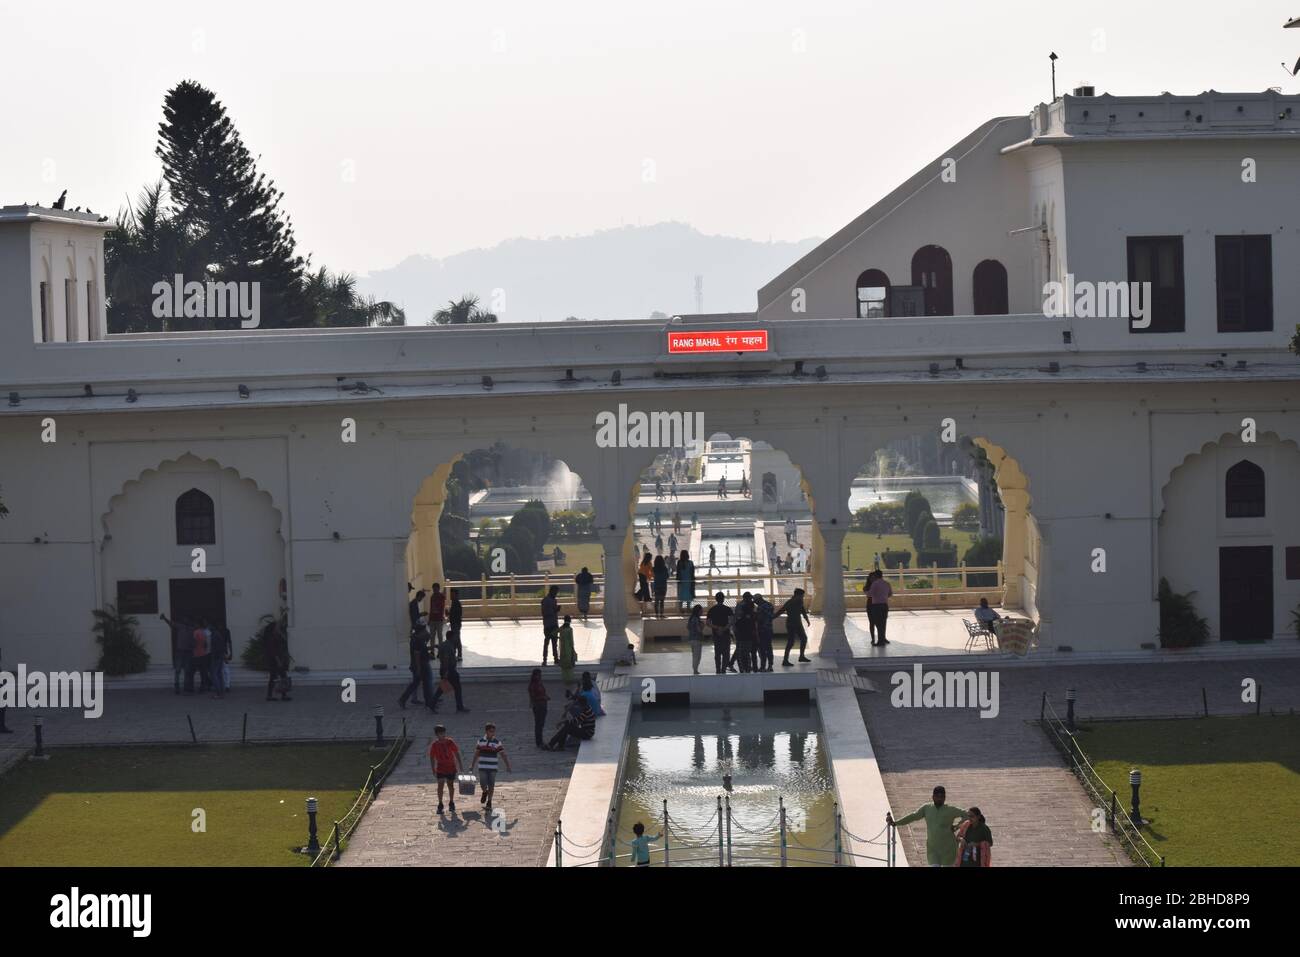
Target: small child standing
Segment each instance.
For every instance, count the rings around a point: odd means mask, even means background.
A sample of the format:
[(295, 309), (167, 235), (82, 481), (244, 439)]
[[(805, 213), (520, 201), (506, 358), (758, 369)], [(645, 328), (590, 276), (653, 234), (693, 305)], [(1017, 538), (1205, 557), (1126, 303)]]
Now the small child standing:
[(456, 773), (464, 768), (458, 746), (447, 734), (445, 726), (440, 724), (434, 727), (435, 737), (429, 748), (429, 755), (432, 771), (436, 777), (438, 798), (437, 812), (440, 816), (444, 812), (443, 797), (443, 789), (445, 784), (448, 790), (450, 811), (454, 815), (456, 811), (455, 801)]
[(632, 829), (636, 837), (629, 843), (632, 849), (632, 859), (635, 867), (648, 867), (650, 863), (650, 843), (658, 841), (664, 837), (662, 833), (653, 837), (645, 836), (645, 827), (641, 822), (637, 822)]

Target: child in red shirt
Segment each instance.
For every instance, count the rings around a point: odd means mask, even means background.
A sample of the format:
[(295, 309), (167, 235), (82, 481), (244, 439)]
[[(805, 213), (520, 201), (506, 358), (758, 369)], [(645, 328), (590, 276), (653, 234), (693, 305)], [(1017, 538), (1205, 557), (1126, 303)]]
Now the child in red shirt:
[(435, 736), (429, 747), (429, 755), (432, 771), (436, 777), (438, 794), (437, 813), (441, 815), (444, 811), (443, 800), (444, 783), (448, 789), (450, 810), (453, 815), (456, 811), (455, 801), (455, 781), (458, 770), (464, 770), (458, 745), (447, 735), (445, 726), (437, 725), (434, 730)]

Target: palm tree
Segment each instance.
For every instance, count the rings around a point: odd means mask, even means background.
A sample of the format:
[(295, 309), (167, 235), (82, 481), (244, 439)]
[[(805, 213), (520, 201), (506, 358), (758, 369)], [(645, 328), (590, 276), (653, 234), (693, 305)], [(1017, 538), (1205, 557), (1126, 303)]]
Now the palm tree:
[(458, 300), (449, 301), (447, 306), (435, 312), (428, 325), (470, 324), (495, 323), (499, 320), (495, 314), (480, 309), (478, 297), (467, 293)]
[(309, 274), (304, 281), (304, 293), (314, 316), (314, 325), (321, 327), (360, 327), (382, 325), (405, 325), (405, 311), (389, 301), (378, 301), (372, 296), (363, 298), (357, 293), (355, 276), (348, 273), (331, 274), (324, 266)]

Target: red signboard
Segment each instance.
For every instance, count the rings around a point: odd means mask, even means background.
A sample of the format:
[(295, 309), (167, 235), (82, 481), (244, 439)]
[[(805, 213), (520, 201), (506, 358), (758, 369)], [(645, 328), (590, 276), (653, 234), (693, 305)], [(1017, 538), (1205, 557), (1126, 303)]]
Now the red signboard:
[(708, 331), (673, 331), (668, 333), (668, 351), (673, 354), (692, 353), (736, 352), (766, 352), (768, 348), (768, 334), (766, 330), (710, 330)]

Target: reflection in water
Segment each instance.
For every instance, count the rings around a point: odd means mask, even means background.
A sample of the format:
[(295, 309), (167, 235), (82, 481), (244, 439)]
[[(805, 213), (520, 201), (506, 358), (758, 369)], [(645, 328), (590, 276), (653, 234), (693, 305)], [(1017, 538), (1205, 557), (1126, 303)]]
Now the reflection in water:
[[(667, 799), (672, 867), (690, 863), (718, 866), (718, 797), (724, 795), (723, 776), (731, 774), (732, 850), (735, 866), (779, 864), (779, 798), (783, 798), (787, 813), (788, 860), (791, 866), (830, 863), (834, 837), (834, 798), (818, 720), (811, 704), (735, 707), (656, 707), (634, 711), (618, 816), (618, 840), (631, 841), (633, 824), (642, 822), (651, 836), (664, 830), (663, 803)], [(661, 865), (663, 843), (653, 844), (652, 863)], [(618, 853), (628, 853), (623, 842)]]

